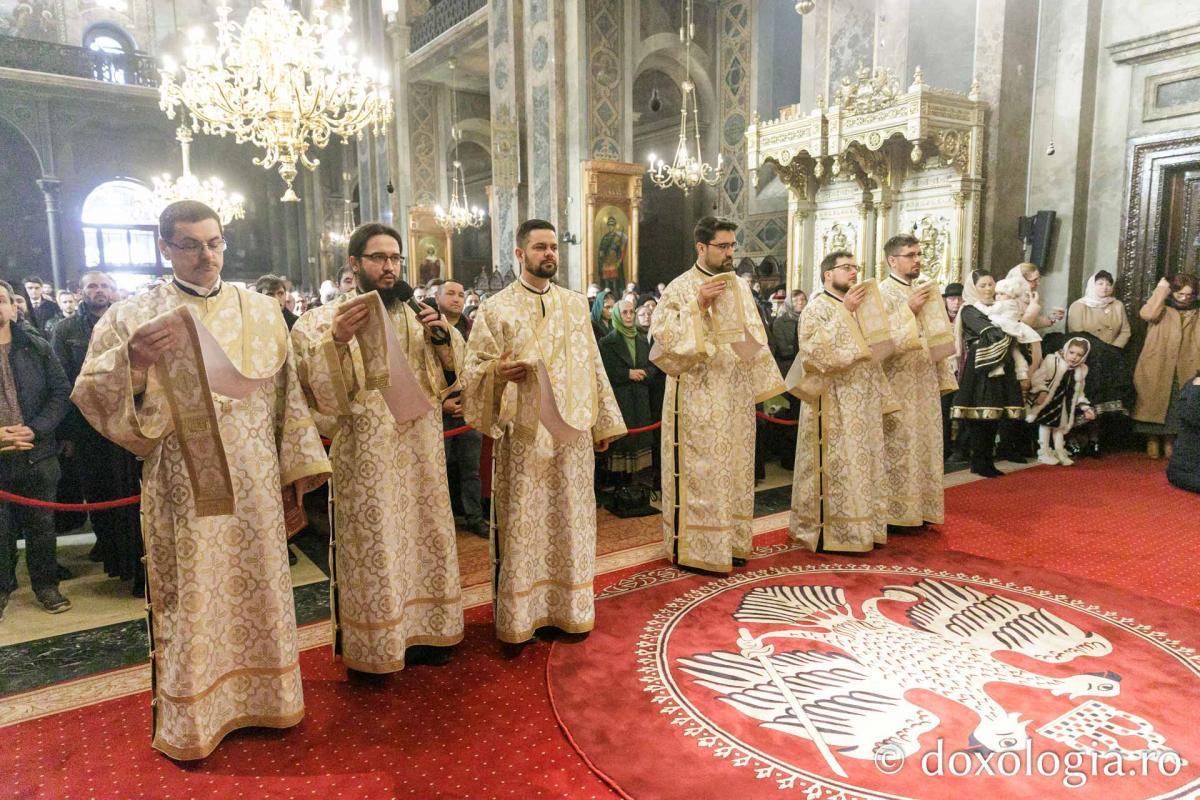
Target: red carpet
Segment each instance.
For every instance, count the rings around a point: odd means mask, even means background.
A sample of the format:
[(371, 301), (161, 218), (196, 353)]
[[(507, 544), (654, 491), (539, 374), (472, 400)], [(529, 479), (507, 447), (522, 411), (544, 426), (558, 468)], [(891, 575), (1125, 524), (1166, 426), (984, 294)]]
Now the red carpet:
[[(149, 749), (147, 693), (0, 729), (0, 798), (185, 798), (498, 797), (613, 797), (613, 792), (591, 772), (560, 731), (546, 693), (547, 643), (534, 643), (512, 662), (502, 658), (493, 640), (488, 608), (469, 613), (467, 639), (451, 665), (439, 669), (419, 667), (370, 685), (350, 684), (324, 647), (301, 655), (308, 709), (306, 719), (294, 730), (235, 732), (207, 761), (182, 768)], [(1200, 500), (1166, 485), (1162, 464), (1126, 456), (1064, 468), (1039, 467), (1009, 477), (949, 490), (947, 524), (940, 529), (902, 538), (856, 563), (887, 565), (903, 555), (922, 565), (947, 559), (939, 554), (947, 547), (1108, 583), (1125, 591), (1197, 608), (1200, 567), (1195, 541)], [(642, 627), (608, 615), (601, 601), (600, 629)], [(1143, 609), (1122, 597), (1114, 605), (1142, 621)], [(600, 578), (598, 589), (623, 576)], [(705, 769), (726, 766), (708, 757)], [(1176, 697), (1168, 707), (1189, 708)], [(1030, 571), (1042, 583), (1047, 573)]]
[[(794, 551), (755, 563), (752, 570), (718, 582), (698, 575), (646, 585), (598, 603), (598, 628), (585, 643), (553, 648), (548, 675), (552, 703), (567, 734), (592, 766), (628, 798), (778, 798), (780, 788), (811, 796), (958, 798), (967, 797), (1114, 799), (1193, 796), (1200, 791), (1200, 734), (1188, 709), (1200, 709), (1200, 659), (1190, 647), (1200, 646), (1200, 614), (1082, 580), (951, 552), (936, 554), (910, 540), (876, 553), (870, 564)], [(827, 764), (804, 726), (814, 725), (831, 751)], [(995, 773), (977, 771), (989, 762)]]
[(946, 524), (940, 526), (945, 547), (1002, 561), (1040, 567), (1101, 582), (1183, 606), (1200, 610), (1200, 496), (1177, 489), (1167, 484), (1164, 461), (1151, 461), (1140, 455), (1124, 454), (1097, 460), (1083, 459), (1071, 467), (1036, 466), (998, 479), (980, 481), (948, 490)]

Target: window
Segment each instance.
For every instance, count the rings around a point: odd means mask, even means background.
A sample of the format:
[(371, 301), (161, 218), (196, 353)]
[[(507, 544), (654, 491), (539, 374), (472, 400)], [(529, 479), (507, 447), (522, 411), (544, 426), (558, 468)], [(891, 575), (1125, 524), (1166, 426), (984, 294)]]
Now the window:
[(98, 24), (90, 27), (85, 34), (82, 47), (98, 55), (93, 58), (96, 79), (116, 83), (126, 83), (127, 68), (134, 49), (131, 39), (121, 30), (112, 24)]
[(92, 191), (84, 202), (81, 217), (86, 267), (110, 270), (118, 268), (149, 274), (161, 271), (160, 255), (157, 248), (157, 220), (153, 205), (152, 193), (144, 186), (131, 180), (119, 179), (102, 184)]

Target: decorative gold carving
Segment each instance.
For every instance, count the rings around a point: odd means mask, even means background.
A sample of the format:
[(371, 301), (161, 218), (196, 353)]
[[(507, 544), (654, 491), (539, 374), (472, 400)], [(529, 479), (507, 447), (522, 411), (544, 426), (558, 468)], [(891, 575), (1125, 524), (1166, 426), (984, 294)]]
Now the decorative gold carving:
[(865, 65), (860, 65), (856, 74), (856, 79), (853, 84), (848, 77), (843, 77), (840, 85), (833, 95), (834, 105), (846, 114), (857, 114), (875, 111), (893, 104), (900, 94), (900, 87), (892, 71), (884, 69), (877, 70), (873, 73)]

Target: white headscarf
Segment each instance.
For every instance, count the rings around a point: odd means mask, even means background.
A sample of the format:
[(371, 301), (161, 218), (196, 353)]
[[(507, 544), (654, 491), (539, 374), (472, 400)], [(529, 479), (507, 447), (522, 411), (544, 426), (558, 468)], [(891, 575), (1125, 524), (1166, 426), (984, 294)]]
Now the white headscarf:
[(1114, 298), (1111, 293), (1107, 296), (1100, 296), (1096, 284), (1096, 278), (1098, 272), (1090, 277), (1086, 284), (1085, 295), (1080, 299), (1084, 304), (1091, 308), (1100, 309), (1104, 308), (1113, 302)]

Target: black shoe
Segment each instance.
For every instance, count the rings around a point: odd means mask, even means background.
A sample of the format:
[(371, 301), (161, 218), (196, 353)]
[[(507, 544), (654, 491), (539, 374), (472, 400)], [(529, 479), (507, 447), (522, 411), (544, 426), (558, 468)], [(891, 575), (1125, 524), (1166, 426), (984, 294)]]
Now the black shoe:
[(56, 580), (60, 582), (69, 580), (75, 577), (72, 572), (61, 564), (56, 564)]
[(61, 594), (57, 587), (50, 587), (37, 590), (35, 590), (35, 596), (45, 611), (51, 614), (56, 614), (64, 612), (70, 609), (71, 605), (70, 601)]
[(519, 657), (531, 640), (527, 640), (529, 641), (518, 643), (500, 642), (500, 648), (502, 656), (506, 659), (511, 660)]
[(288, 556), (288, 562), (289, 566), (294, 566), (298, 564), (298, 558), (289, 546), (287, 550)]
[(1089, 458), (1101, 459), (1103, 457), (1098, 441), (1092, 441), (1082, 451), (1082, 456)]
[(466, 522), (465, 528), (475, 535), (486, 540), (490, 538), (490, 526), (488, 520), (480, 519)]
[(986, 478), (1002, 477), (1005, 473), (999, 470), (993, 465), (989, 465), (982, 467), (972, 467), (971, 472)]
[(89, 561), (98, 563), (103, 561), (103, 556), (101, 552), (99, 543), (96, 543), (90, 551), (87, 557)]
[(415, 645), (407, 648), (405, 655), (406, 665), (444, 666), (451, 660), (453, 652), (451, 647), (420, 645)]
[(738, 557), (732, 557), (732, 565), (735, 567), (744, 567), (747, 563), (747, 559)]

